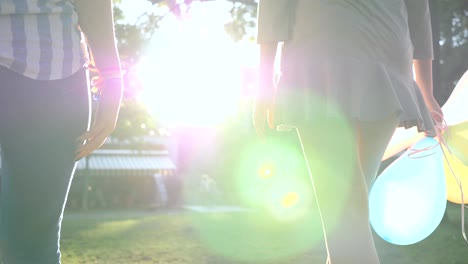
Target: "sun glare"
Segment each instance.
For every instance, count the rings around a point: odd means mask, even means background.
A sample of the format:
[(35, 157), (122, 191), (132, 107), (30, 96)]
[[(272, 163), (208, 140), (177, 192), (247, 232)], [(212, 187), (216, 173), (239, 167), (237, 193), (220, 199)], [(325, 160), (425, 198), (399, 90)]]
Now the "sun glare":
[[(220, 12), (220, 6), (212, 5), (215, 3), (194, 3), (190, 11), (190, 15), (181, 19), (170, 17), (165, 18), (164, 22), (155, 34), (151, 47), (144, 58), (137, 66), (137, 74), (143, 86), (141, 98), (151, 112), (157, 115), (160, 121), (168, 125), (192, 125), (199, 126), (212, 125), (222, 122), (228, 117), (236, 114), (241, 92), (241, 66), (251, 62), (244, 62), (246, 46), (234, 43), (226, 33), (224, 29), (224, 23), (227, 12)], [(255, 44), (247, 46), (255, 48)]]

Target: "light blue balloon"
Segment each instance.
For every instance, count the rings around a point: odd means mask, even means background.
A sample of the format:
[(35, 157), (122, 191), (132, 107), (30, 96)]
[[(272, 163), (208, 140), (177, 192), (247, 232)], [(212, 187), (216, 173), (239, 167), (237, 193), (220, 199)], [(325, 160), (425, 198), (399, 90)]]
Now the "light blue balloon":
[[(391, 243), (399, 245), (407, 245), (416, 243), (426, 238), (435, 230), (442, 220), (446, 207), (446, 191), (442, 151), (436, 140), (432, 138), (423, 138), (385, 169), (377, 179), (371, 190), (369, 199), (370, 221), (373, 228), (380, 237)], [(415, 154), (414, 150), (424, 150)]]

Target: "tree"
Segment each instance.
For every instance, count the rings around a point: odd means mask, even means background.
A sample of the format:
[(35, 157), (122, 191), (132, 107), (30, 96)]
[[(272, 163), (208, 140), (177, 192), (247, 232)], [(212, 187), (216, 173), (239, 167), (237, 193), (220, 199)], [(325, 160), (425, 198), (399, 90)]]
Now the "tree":
[[(121, 0), (114, 0), (114, 13), (115, 27), (118, 47), (124, 70), (128, 73), (132, 71), (134, 64), (139, 61), (147, 46), (150, 42), (154, 32), (159, 28), (159, 23), (167, 16), (173, 15), (177, 17), (183, 17), (185, 12), (189, 11), (194, 0), (175, 1), (177, 0), (147, 0), (150, 8), (140, 15), (134, 23), (129, 23), (125, 21), (125, 11), (120, 9)], [(151, 116), (142, 103), (138, 102), (135, 96), (141, 89), (138, 82), (133, 82), (127, 73), (125, 80), (125, 90), (123, 102), (118, 121), (113, 137), (123, 141), (127, 140), (137, 144), (140, 141), (141, 137), (157, 131), (158, 123), (155, 117)], [(226, 30), (234, 39), (239, 40), (250, 34), (249, 30), (253, 29), (255, 25), (256, 0), (229, 0), (232, 4), (231, 14), (233, 19), (225, 25)], [(217, 0), (195, 0), (200, 2), (215, 1)]]
[(435, 73), (435, 95), (442, 105), (449, 97), (456, 83), (468, 68), (468, 33), (468, 1), (464, 0), (431, 0), (435, 45), (435, 51), (436, 59), (434, 67)]
[(148, 111), (144, 105), (136, 99), (130, 97), (126, 97), (122, 104), (120, 111), (119, 118), (121, 121), (117, 122), (116, 128), (112, 136), (121, 141), (128, 140), (132, 141), (134, 144), (138, 143), (138, 139), (146, 136), (153, 135), (157, 133), (157, 123), (155, 119)]

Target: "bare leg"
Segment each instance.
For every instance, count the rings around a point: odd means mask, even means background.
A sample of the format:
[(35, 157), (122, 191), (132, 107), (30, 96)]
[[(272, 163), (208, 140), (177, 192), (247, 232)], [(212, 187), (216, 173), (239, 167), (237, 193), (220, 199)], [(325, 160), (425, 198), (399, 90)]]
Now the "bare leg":
[[(354, 127), (354, 137), (348, 137), (352, 142), (336, 144), (330, 136), (337, 133), (327, 132), (327, 127), (321, 126), (318, 134), (316, 128), (298, 128), (298, 133), (301, 140), (304, 155), (308, 164), (310, 174), (321, 213), (328, 256), (327, 264), (376, 264), (380, 263), (375, 247), (369, 223), (368, 188), (374, 180), (383, 154), (397, 124), (397, 119), (393, 116), (378, 122), (355, 122)], [(345, 147), (354, 145), (354, 155), (341, 155), (342, 151), (346, 152)], [(346, 158), (350, 160), (350, 166), (343, 165)], [(328, 129), (335, 129), (333, 125)]]
[(356, 140), (357, 140), (361, 169), (365, 178), (368, 191), (370, 191), (376, 177), (384, 154), (389, 141), (395, 130), (397, 122), (396, 119), (391, 118), (378, 122), (356, 122)]

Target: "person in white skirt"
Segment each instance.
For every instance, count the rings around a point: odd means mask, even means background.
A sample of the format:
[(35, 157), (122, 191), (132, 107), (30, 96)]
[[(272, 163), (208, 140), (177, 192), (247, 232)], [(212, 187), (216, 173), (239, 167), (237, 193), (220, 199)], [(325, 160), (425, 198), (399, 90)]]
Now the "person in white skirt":
[[(329, 263), (337, 264), (380, 263), (369, 224), (368, 192), (376, 176), (382, 156), (396, 127), (417, 127), (419, 131), (434, 132), (437, 124), (443, 117), (441, 109), (433, 95), (432, 76), (433, 49), (429, 7), (426, 0), (259, 0), (257, 41), (260, 45), (260, 79), (253, 116), (257, 134), (264, 135), (267, 124), (273, 129), (278, 125), (281, 130), (295, 129), (301, 142), (321, 214)], [(275, 81), (275, 61), (279, 45), (283, 41), (279, 82)], [(413, 67), (416, 77), (414, 82)]]

